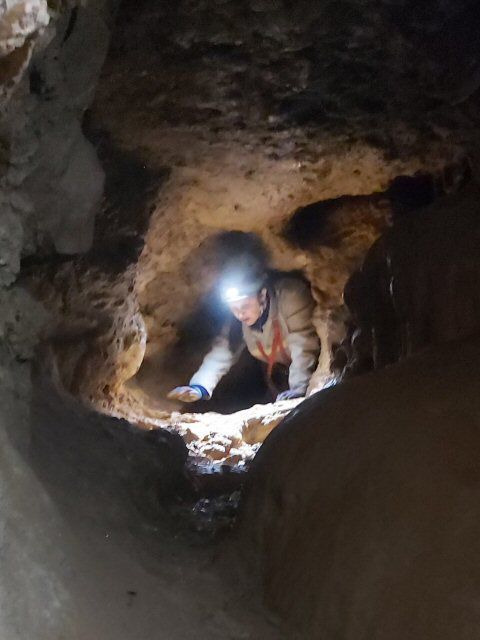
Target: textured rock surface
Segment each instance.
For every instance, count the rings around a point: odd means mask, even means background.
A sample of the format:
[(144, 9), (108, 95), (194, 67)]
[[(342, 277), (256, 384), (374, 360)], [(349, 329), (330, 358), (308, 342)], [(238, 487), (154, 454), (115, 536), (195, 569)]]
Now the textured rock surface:
[[(2, 378), (15, 380), (15, 373), (10, 374), (10, 365), (16, 370), (17, 364), (30, 358), (38, 331), (47, 318), (45, 312), (20, 289), (4, 287), (13, 284), (19, 273), (21, 259), (39, 252), (49, 251), (54, 244), (61, 250), (82, 250), (91, 238), (93, 225), (92, 213), (103, 181), (93, 151), (80, 132), (80, 120), (89, 101), (108, 42), (108, 33), (105, 29), (98, 34), (94, 27), (103, 23), (111, 15), (103, 2), (87, 8), (69, 10), (60, 2), (50, 18), (46, 2), (3, 2), (1, 9), (2, 64), (29, 45), (30, 73), (3, 74), (1, 80), (4, 91), (1, 114), (0, 229), (0, 315), (0, 347), (5, 355), (2, 359)], [(77, 174), (70, 171), (80, 157), (76, 151), (82, 156), (82, 170), (87, 171), (89, 185), (85, 184), (79, 198)], [(99, 35), (87, 52), (83, 39), (90, 28)], [(56, 202), (55, 209), (40, 196), (45, 192)], [(70, 189), (78, 203), (67, 202), (66, 194)], [(73, 74), (76, 67), (82, 67), (82, 73)], [(77, 21), (71, 22), (73, 14)]]
[(109, 406), (109, 399), (120, 391), (122, 385), (138, 371), (144, 358), (146, 339), (145, 326), (135, 297), (132, 293), (135, 273), (132, 269), (117, 273), (113, 270), (107, 270), (87, 258), (55, 268), (53, 278), (47, 279), (51, 270), (41, 269), (36, 277), (30, 276), (29, 285), (51, 312), (51, 323), (44, 337), (49, 341), (56, 358), (56, 366), (64, 387), (72, 393), (101, 406)]
[[(461, 100), (451, 97), (462, 92), (461, 83), (474, 82), (477, 60), (474, 42), (467, 37), (460, 52), (449, 49), (443, 73), (432, 67), (436, 42), (445, 35), (444, 19), (449, 18), (453, 34), (465, 18), (468, 6), (439, 6), (427, 17), (408, 6), (399, 22), (400, 3), (364, 3), (361, 14), (349, 1), (337, 7), (318, 0), (306, 11), (281, 4), (234, 3), (184, 3), (153, 5), (123, 2), (108, 59), (88, 120), (90, 137), (101, 153), (105, 132), (111, 148), (101, 158), (108, 178), (92, 254), (70, 266), (63, 266), (51, 277), (56, 295), (47, 294), (62, 338), (55, 342), (61, 373), (68, 387), (107, 411), (137, 410), (144, 400), (138, 390), (148, 390), (160, 411), (173, 408), (161, 399), (170, 386), (188, 380), (198, 358), (208, 349), (208, 339), (197, 345), (181, 367), (173, 361), (171, 348), (182, 333), (189, 313), (199, 317), (224, 257), (218, 240), (225, 231), (254, 233), (264, 243), (276, 268), (304, 270), (318, 303), (315, 321), (322, 343), (322, 356), (309, 391), (321, 388), (330, 375), (332, 348), (344, 338), (347, 318), (342, 305), (343, 288), (351, 273), (358, 269), (369, 247), (391, 221), (391, 210), (382, 193), (397, 175), (421, 172), (441, 176), (473, 149), (475, 91)], [(319, 223), (312, 231), (297, 210), (312, 206)], [(115, 247), (103, 264), (97, 264), (105, 242)], [(448, 70), (455, 61), (465, 63), (455, 82)], [(145, 196), (132, 203), (122, 183)], [(138, 384), (124, 385), (144, 365)], [(119, 170), (117, 159), (125, 157), (124, 170)], [(300, 220), (297, 231), (290, 231), (294, 219)], [(213, 324), (214, 311), (204, 322)], [(122, 205), (116, 189), (127, 199)], [(341, 81), (334, 73), (343, 68)], [(111, 244), (112, 232), (119, 242)]]
[(164, 428), (180, 434), (186, 443), (189, 451), (194, 458), (234, 465), (242, 465), (254, 457), (258, 447), (276, 427), (302, 400), (297, 399), (276, 402), (272, 404), (255, 405), (245, 410), (226, 415), (211, 412), (203, 413), (188, 413), (152, 411), (140, 405), (130, 410), (124, 410), (123, 416), (133, 423), (150, 430)]
[(244, 550), (259, 550), (254, 560), (263, 577), (267, 603), (283, 615), (303, 637), (341, 640), (349, 638), (468, 640), (475, 637), (478, 629), (477, 590), (480, 569), (474, 559), (479, 553), (478, 531), (479, 477), (477, 461), (480, 447), (478, 378), (470, 373), (477, 369), (480, 347), (478, 341), (466, 343), (452, 343), (379, 372), (353, 379), (332, 389), (321, 391), (296, 409), (267, 440), (257, 456), (244, 515)]
[(47, 0), (33, 0), (29, 2), (18, 0), (2, 0), (0, 7), (0, 98), (3, 102), (9, 98), (20, 81), (31, 59), (36, 42), (44, 35), (44, 30), (50, 22)]
[(25, 143), (35, 141), (34, 169), (27, 177), (25, 188), (32, 201), (40, 229), (60, 253), (78, 253), (91, 248), (95, 212), (99, 208), (103, 187), (103, 172), (94, 150), (81, 131), (80, 122), (93, 97), (97, 79), (107, 51), (110, 32), (108, 26), (112, 19), (110, 2), (97, 2), (75, 9), (74, 19), (71, 11), (64, 11), (56, 25), (57, 34), (51, 45), (34, 59), (30, 74), (29, 124), (36, 137), (27, 129), (22, 132)]
[[(80, 122), (86, 108), (93, 97), (94, 88), (108, 45), (110, 9), (102, 2), (71, 10), (63, 8), (39, 41), (32, 58), (29, 71), (2, 110), (2, 134), (8, 168), (2, 179), (2, 194), (15, 216), (20, 219), (25, 235), (23, 255), (32, 254), (38, 247), (48, 252), (53, 245), (59, 252), (74, 253), (87, 249), (91, 245), (95, 207), (99, 205), (103, 184), (103, 173), (93, 149), (81, 132)], [(30, 25), (29, 13), (21, 25)], [(37, 3), (24, 3), (30, 10)]]
[[(159, 190), (138, 267), (135, 288), (148, 335), (146, 358), (151, 360), (175, 342), (186, 315), (193, 311), (213, 282), (215, 259), (211, 254), (211, 238), (228, 230), (254, 232), (265, 244), (277, 268), (303, 270), (311, 279), (319, 305), (316, 322), (324, 346), (320, 369), (312, 388), (322, 384), (329, 372), (332, 343), (342, 338), (343, 316), (339, 310), (344, 283), (387, 222), (388, 213), (375, 195), (372, 201), (346, 197), (335, 212), (337, 237), (305, 249), (283, 235), (287, 223), (297, 208), (341, 196), (362, 196), (384, 191), (396, 176), (421, 171), (436, 174), (465, 154), (465, 133), (475, 122), (470, 103), (452, 107), (451, 96), (475, 77), (477, 60), (474, 39), (465, 39), (465, 50), (448, 52), (464, 65), (456, 80), (446, 72), (454, 60), (446, 60), (442, 79), (432, 71), (434, 44), (443, 36), (447, 17), (455, 30), (467, 13), (467, 2), (460, 7), (439, 6), (427, 16), (406, 4), (400, 21), (401, 3), (363, 3), (361, 12), (353, 2), (337, 5), (322, 1), (292, 7), (286, 3), (226, 2), (180, 2), (173, 5), (124, 2), (108, 59), (90, 116), (95, 129), (106, 129), (121, 149), (136, 152), (151, 172), (168, 171), (168, 178)], [(157, 379), (169, 378), (168, 359), (153, 370)], [(423, 47), (418, 46), (419, 33), (424, 35)]]
[(24, 2), (20, 0), (2, 0), (0, 7), (1, 11), (0, 28), (0, 55), (2, 58), (11, 54), (17, 49), (21, 49), (29, 38), (36, 35), (45, 27), (50, 23), (50, 17), (48, 11), (48, 5), (46, 0), (35, 0), (28, 2)]
[[(59, 348), (52, 366), (72, 375), (62, 381), (88, 395), (93, 368), (103, 366), (101, 377), (114, 383), (132, 375), (119, 366), (109, 370), (102, 352), (109, 349), (128, 356), (127, 368), (142, 358), (143, 326), (131, 288), (133, 276), (122, 248), (122, 232), (105, 234), (100, 226), (92, 261), (53, 259), (52, 252), (74, 253), (87, 249), (92, 242), (93, 214), (103, 188), (103, 174), (92, 147), (81, 134), (80, 121), (88, 104), (105, 49), (111, 15), (106, 3), (89, 3), (83, 8), (58, 4), (42, 50), (35, 51), (28, 77), (12, 76), (18, 86), (9, 86), (10, 104), (3, 105), (0, 240), (0, 468), (1, 525), (0, 638), (7, 640), (69, 638), (73, 640), (114, 639), (164, 635), (170, 638), (279, 637), (254, 609), (244, 612), (236, 603), (244, 594), (229, 592), (218, 565), (212, 571), (212, 553), (193, 551), (175, 541), (176, 529), (168, 529), (166, 512), (159, 506), (159, 497), (172, 497), (184, 488), (183, 466), (186, 450), (180, 439), (168, 434), (132, 431), (128, 425), (88, 413), (36, 378), (33, 403), (29, 368), (41, 326), (47, 324), (47, 313), (15, 282), (22, 257), (30, 275), (38, 275), (36, 285), (50, 308), (49, 329), (58, 343), (74, 345), (71, 351)], [(93, 341), (100, 360), (81, 359), (88, 341)], [(36, 28), (28, 16), (20, 16), (20, 24), (31, 38)], [(38, 3), (16, 3), (15, 8), (35, 12)], [(124, 306), (113, 313), (109, 303), (120, 298)], [(61, 263), (50, 280), (48, 263)], [(70, 367), (62, 367), (61, 356), (71, 357)], [(110, 199), (106, 212), (107, 219), (115, 202)], [(84, 296), (87, 289), (97, 305)], [(41, 358), (51, 362), (48, 350)], [(64, 326), (56, 327), (61, 316)]]
[[(480, 329), (480, 274), (479, 269), (480, 241), (479, 212), (480, 193), (475, 185), (458, 194), (447, 197), (413, 215), (403, 217), (369, 250), (362, 268), (348, 284), (345, 297), (356, 323), (355, 339), (350, 343), (350, 361), (346, 366), (354, 370), (359, 360), (366, 358), (376, 369), (406, 357), (430, 344), (439, 344), (476, 335)], [(363, 348), (357, 353), (355, 341)]]

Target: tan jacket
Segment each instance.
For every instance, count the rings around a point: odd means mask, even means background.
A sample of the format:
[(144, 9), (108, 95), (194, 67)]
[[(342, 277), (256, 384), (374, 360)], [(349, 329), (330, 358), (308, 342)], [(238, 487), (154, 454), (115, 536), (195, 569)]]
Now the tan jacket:
[[(277, 352), (276, 361), (289, 367), (289, 388), (306, 391), (311, 377), (316, 367), (320, 350), (320, 341), (312, 322), (314, 302), (307, 284), (301, 279), (289, 276), (277, 278), (269, 287), (270, 305), (268, 317), (260, 332), (242, 324), (243, 339), (250, 353), (259, 360), (266, 360), (256, 343), (260, 342), (266, 355), (271, 355), (274, 333), (275, 317), (281, 330), (284, 350)], [(189, 383), (203, 386), (211, 395), (220, 380), (229, 370), (239, 357), (242, 348), (233, 352), (228, 339), (229, 328), (227, 328), (216, 338), (210, 351), (205, 357), (201, 366)]]

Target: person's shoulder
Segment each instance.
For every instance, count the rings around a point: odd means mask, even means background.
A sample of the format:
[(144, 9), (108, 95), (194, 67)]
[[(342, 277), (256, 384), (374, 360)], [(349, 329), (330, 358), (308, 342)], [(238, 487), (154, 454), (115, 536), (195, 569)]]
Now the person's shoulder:
[(272, 282), (273, 286), (277, 292), (296, 292), (311, 291), (308, 283), (301, 275), (286, 273), (278, 273), (278, 272), (272, 275)]
[(281, 274), (274, 280), (273, 285), (280, 305), (300, 304), (310, 302), (312, 298), (310, 287), (308, 283), (300, 276), (285, 274)]

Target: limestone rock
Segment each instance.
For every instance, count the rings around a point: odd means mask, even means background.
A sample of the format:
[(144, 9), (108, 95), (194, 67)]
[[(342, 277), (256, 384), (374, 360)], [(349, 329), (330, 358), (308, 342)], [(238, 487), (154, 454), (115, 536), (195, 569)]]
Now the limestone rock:
[(0, 4), (0, 58), (10, 54), (16, 49), (21, 49), (25, 44), (27, 39), (30, 38), (40, 30), (48, 25), (50, 21), (47, 0), (31, 0), (27, 1), (17, 0), (3, 0)]
[(210, 412), (202, 414), (198, 413), (161, 412), (148, 407), (148, 403), (142, 405), (138, 401), (138, 395), (130, 405), (128, 401), (113, 406), (108, 409), (119, 417), (123, 417), (145, 429), (168, 428), (180, 434), (186, 443), (191, 455), (200, 460), (223, 462), (227, 464), (243, 465), (252, 459), (258, 449), (258, 447), (277, 426), (303, 399), (299, 399), (280, 401), (272, 404), (258, 405), (227, 415)]

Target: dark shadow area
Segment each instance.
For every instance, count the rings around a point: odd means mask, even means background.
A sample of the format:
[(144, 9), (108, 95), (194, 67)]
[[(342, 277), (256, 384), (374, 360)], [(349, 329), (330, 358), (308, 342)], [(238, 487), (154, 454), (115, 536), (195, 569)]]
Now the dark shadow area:
[(268, 395), (268, 388), (266, 382), (265, 368), (262, 363), (255, 359), (245, 348), (238, 361), (219, 383), (212, 396), (211, 400), (198, 402), (190, 405), (193, 411), (201, 413), (211, 411), (222, 413), (232, 413), (249, 407), (255, 404), (259, 404), (271, 401)]
[(304, 250), (313, 250), (321, 246), (326, 246), (332, 248), (337, 248), (342, 238), (342, 228), (338, 225), (335, 214), (342, 210), (353, 210), (358, 205), (359, 209), (366, 205), (379, 203), (384, 197), (380, 192), (364, 196), (343, 196), (333, 199), (315, 202), (296, 210), (286, 225), (283, 232), (285, 238), (292, 244)]
[(149, 167), (142, 158), (133, 153), (119, 148), (112, 139), (109, 133), (94, 126), (91, 121), (90, 112), (86, 112), (82, 125), (85, 135), (95, 147), (97, 155), (105, 172), (105, 185), (101, 210), (96, 217), (93, 247), (88, 254), (91, 260), (100, 261), (106, 265), (117, 264), (121, 268), (138, 258), (143, 248), (145, 235), (155, 206), (155, 197), (164, 182), (168, 179), (170, 170), (166, 167), (160, 170)]
[(327, 231), (328, 221), (329, 217), (341, 204), (343, 198), (339, 198), (334, 200), (329, 200), (313, 203), (302, 208), (296, 210), (286, 226), (284, 232), (286, 239), (295, 244), (304, 250), (308, 249), (317, 243), (319, 238), (324, 237)]
[(384, 201), (389, 202), (393, 219), (408, 215), (426, 207), (445, 195), (458, 192), (465, 188), (472, 181), (472, 171), (468, 158), (463, 158), (457, 162), (447, 166), (439, 174), (421, 173), (397, 176), (390, 184), (387, 191), (358, 196), (345, 196), (312, 203), (296, 210), (284, 228), (284, 237), (290, 242), (303, 250), (312, 250), (321, 245), (336, 249), (341, 241), (341, 228), (335, 222), (335, 215), (342, 210), (360, 208), (370, 204), (375, 206)]
[[(205, 499), (197, 509), (190, 499), (192, 484), (185, 470), (186, 448), (180, 436), (165, 431), (143, 432), (125, 422), (89, 411), (69, 395), (58, 392), (42, 357), (33, 376), (33, 396), (28, 408), (6, 414), (7, 437), (2, 440), (2, 470), (6, 479), (2, 539), (7, 558), (1, 567), (11, 601), (19, 600), (18, 608), (9, 602), (8, 613), (18, 634), (2, 634), (2, 638), (57, 638), (113, 640), (160, 637), (186, 639), (226, 637), (216, 621), (212, 625), (204, 612), (210, 612), (213, 601), (220, 611), (227, 611), (233, 628), (246, 624), (245, 637), (279, 638), (264, 622), (262, 611), (252, 597), (247, 608), (243, 588), (231, 580), (232, 554), (227, 558), (210, 531), (214, 517), (223, 525), (226, 513), (232, 522), (235, 504), (226, 500), (220, 517), (220, 500), (199, 525), (205, 510)], [(231, 606), (240, 600), (242, 607)], [(252, 632), (261, 627), (258, 637)]]
[(385, 194), (389, 199), (392, 209), (394, 219), (413, 213), (430, 205), (437, 199), (446, 195), (460, 191), (466, 187), (472, 180), (472, 170), (467, 158), (456, 164), (448, 165), (440, 175), (436, 176), (432, 174), (418, 174), (411, 176), (404, 175), (396, 177), (391, 183)]
[(96, 216), (93, 243), (91, 248), (86, 254), (65, 255), (54, 253), (52, 247), (23, 258), (21, 263), (22, 275), (27, 276), (38, 267), (50, 268), (53, 272), (64, 263), (73, 263), (80, 268), (93, 266), (107, 273), (121, 273), (131, 264), (137, 261), (144, 246), (144, 239), (155, 204), (155, 197), (164, 182), (168, 179), (169, 169), (153, 170), (147, 166), (144, 161), (133, 153), (125, 151), (117, 147), (107, 132), (93, 128), (87, 111), (83, 124), (83, 129), (86, 136), (94, 146), (105, 173), (105, 184), (101, 208)]
[(32, 467), (58, 505), (70, 519), (99, 517), (106, 523), (120, 521), (128, 528), (136, 529), (142, 522), (166, 518), (168, 506), (193, 495), (193, 488), (186, 472), (187, 449), (181, 437), (174, 432), (164, 430), (144, 431), (127, 422), (96, 413), (88, 409), (70, 395), (57, 390), (42, 363), (38, 362), (33, 377), (34, 390), (31, 410), (35, 427), (30, 433), (28, 454)]
[(431, 174), (422, 174), (414, 176), (397, 176), (391, 183), (386, 193), (391, 203), (394, 214), (399, 215), (427, 206), (433, 202), (436, 196), (436, 192), (434, 178)]

